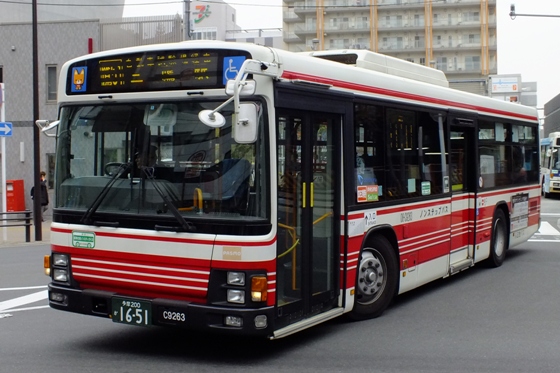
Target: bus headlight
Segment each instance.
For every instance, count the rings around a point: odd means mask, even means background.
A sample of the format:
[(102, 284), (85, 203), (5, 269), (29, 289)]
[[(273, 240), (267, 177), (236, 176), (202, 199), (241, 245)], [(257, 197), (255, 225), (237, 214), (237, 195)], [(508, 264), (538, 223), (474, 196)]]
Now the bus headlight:
[(227, 272), (227, 284), (229, 285), (244, 286), (245, 284), (245, 273), (243, 272)]
[(245, 290), (229, 289), (227, 291), (227, 301), (231, 303), (244, 304), (245, 302)]
[(53, 274), (53, 279), (54, 281), (63, 282), (68, 282), (68, 271), (65, 269), (54, 269)]
[(55, 266), (64, 267), (68, 266), (68, 256), (64, 254), (53, 254), (53, 265)]
[(243, 325), (243, 320), (241, 317), (235, 316), (226, 316), (224, 320), (224, 324), (228, 326), (237, 327), (242, 327)]
[(267, 316), (265, 315), (257, 315), (254, 319), (254, 324), (256, 329), (262, 329), (267, 327)]

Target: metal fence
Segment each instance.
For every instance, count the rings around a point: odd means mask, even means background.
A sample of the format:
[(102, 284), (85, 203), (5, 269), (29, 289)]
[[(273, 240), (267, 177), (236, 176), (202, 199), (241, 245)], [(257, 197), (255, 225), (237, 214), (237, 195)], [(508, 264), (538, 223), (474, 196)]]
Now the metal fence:
[(118, 48), (172, 42), (178, 42), (183, 40), (182, 23), (182, 18), (179, 14), (170, 16), (132, 17), (114, 21), (108, 20), (100, 22), (100, 42), (99, 47), (101, 51)]

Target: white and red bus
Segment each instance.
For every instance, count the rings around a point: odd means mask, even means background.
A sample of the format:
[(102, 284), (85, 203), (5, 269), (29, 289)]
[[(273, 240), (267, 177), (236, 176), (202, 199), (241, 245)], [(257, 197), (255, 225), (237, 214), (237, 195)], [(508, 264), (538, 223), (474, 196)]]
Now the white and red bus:
[(553, 193), (560, 193), (560, 132), (552, 132), (545, 138), (541, 139), (541, 171), (542, 193), (546, 199)]
[(501, 266), (508, 248), (524, 242), (539, 228), (540, 203), (538, 119), (535, 109), (449, 89), (442, 72), (365, 51), (333, 51), (305, 55), (249, 44), (199, 41), (129, 48), (91, 54), (66, 62), (61, 71), (58, 94), (59, 108), (51, 255), (45, 258), (46, 272), (50, 273), (49, 303), (55, 309), (108, 318), (117, 323), (166, 326), (274, 338), (286, 336), (344, 314), (360, 320), (379, 316), (396, 296), (433, 280), (450, 276), (483, 261), (491, 266)]

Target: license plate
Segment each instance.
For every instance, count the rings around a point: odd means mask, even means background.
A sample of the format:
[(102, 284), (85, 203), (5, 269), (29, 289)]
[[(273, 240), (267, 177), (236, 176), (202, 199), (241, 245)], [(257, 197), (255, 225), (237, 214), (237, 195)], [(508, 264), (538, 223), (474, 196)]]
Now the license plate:
[(151, 303), (147, 301), (142, 301), (133, 299), (119, 298), (112, 298), (112, 318), (113, 322), (142, 326), (146, 326), (151, 325)]

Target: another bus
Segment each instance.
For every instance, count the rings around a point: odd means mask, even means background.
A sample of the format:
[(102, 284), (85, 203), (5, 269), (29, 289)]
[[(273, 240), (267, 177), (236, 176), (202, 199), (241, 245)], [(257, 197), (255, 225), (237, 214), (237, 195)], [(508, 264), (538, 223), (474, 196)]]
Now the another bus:
[(560, 132), (552, 132), (545, 138), (541, 139), (541, 173), (542, 193), (546, 199), (553, 193), (560, 193)]
[(45, 258), (45, 271), (50, 274), (49, 301), (51, 308), (110, 319), (115, 323), (164, 326), (277, 339), (345, 314), (357, 320), (380, 316), (395, 296), (437, 279), (447, 277), (483, 262), (493, 267), (502, 265), (508, 248), (525, 242), (539, 227), (540, 197), (538, 120), (536, 109), (450, 89), (443, 72), (365, 51), (330, 51), (308, 55), (242, 43), (195, 41), (98, 52), (71, 60), (61, 70), (58, 94), (59, 104), (53, 218), (51, 229), (52, 253)]

